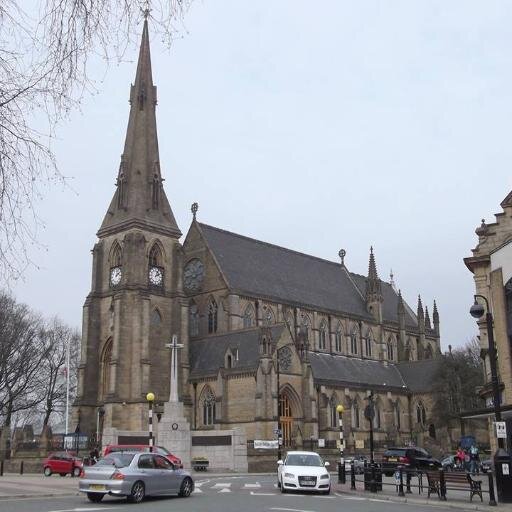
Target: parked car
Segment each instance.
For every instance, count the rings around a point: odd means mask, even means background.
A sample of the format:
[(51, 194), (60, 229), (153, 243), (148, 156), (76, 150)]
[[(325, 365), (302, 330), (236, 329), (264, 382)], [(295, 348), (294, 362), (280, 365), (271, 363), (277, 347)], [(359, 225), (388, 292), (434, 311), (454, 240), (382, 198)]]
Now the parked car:
[(63, 477), (69, 474), (75, 476), (79, 476), (82, 470), (83, 464), (82, 460), (69, 452), (56, 452), (48, 455), (43, 461), (43, 472), (45, 476), (50, 476), (55, 473)]
[[(133, 452), (149, 452), (149, 445), (134, 444), (132, 445), (107, 445), (104, 450), (104, 456), (116, 452), (124, 452), (128, 451)], [(175, 467), (179, 468), (183, 468), (182, 460), (172, 454), (165, 448), (161, 446), (153, 446), (153, 452), (161, 455), (167, 458)]]
[(85, 493), (91, 502), (100, 502), (107, 495), (122, 497), (126, 496), (129, 502), (140, 503), (146, 496), (177, 495), (187, 498), (193, 492), (194, 484), (192, 477), (189, 472), (177, 468), (164, 456), (154, 453), (122, 451), (124, 452), (114, 452), (101, 459), (93, 466), (85, 466), (79, 480), (79, 491)]
[(347, 472), (351, 470), (352, 461), (354, 464), (354, 470), (356, 474), (360, 474), (364, 473), (364, 469), (365, 463), (370, 464), (369, 458), (363, 455), (357, 456), (352, 456), (345, 458), (345, 468)]
[(278, 460), (278, 473), (277, 475), (278, 485), (282, 493), (295, 490), (306, 491), (318, 491), (324, 494), (330, 494), (331, 486), (330, 476), (326, 468), (329, 466), (329, 462), (324, 462), (316, 452), (296, 451), (288, 452), (284, 461)]
[(416, 447), (394, 447), (386, 450), (382, 457), (382, 471), (387, 476), (392, 476), (398, 467), (399, 466), (403, 466), (410, 469), (421, 470), (440, 468), (441, 464), (438, 460), (433, 458), (426, 450)]
[(457, 463), (456, 465), (455, 456), (453, 455), (449, 455), (441, 459), (441, 464), (442, 468), (446, 471), (453, 471), (457, 469), (459, 469)]

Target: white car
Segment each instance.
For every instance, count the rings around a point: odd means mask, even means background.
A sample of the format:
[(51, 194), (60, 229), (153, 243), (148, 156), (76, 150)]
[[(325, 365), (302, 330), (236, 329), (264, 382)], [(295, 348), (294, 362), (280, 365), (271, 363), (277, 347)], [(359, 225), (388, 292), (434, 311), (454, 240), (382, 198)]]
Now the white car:
[(293, 490), (302, 492), (305, 491), (322, 492), (324, 494), (329, 494), (331, 489), (331, 483), (330, 476), (326, 468), (329, 466), (329, 462), (324, 462), (316, 452), (297, 451), (288, 452), (284, 461), (278, 460), (278, 487), (280, 487), (282, 493)]

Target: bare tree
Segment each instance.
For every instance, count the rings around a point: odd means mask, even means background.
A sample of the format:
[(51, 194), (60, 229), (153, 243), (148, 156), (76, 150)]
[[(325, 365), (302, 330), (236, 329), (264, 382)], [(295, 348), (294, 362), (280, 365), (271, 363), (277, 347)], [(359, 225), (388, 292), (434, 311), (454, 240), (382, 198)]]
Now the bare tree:
[(183, 15), (192, 0), (40, 0), (37, 12), (24, 12), (22, 0), (1, 0), (0, 5), (0, 278), (9, 281), (20, 277), (30, 261), (26, 246), (29, 241), (37, 241), (37, 229), (40, 224), (33, 203), (41, 194), (41, 185), (46, 182), (65, 181), (58, 168), (51, 144), (57, 124), (76, 107), (85, 93), (95, 89), (88, 75), (88, 60), (91, 54), (102, 54), (107, 65), (113, 59), (121, 59), (134, 34), (140, 32), (139, 22), (144, 12), (152, 18), (154, 27), (170, 45)]
[(40, 401), (40, 395), (38, 391), (38, 378), (47, 350), (40, 336), (41, 328), (41, 319), (26, 306), (18, 303), (11, 297), (5, 294), (0, 294), (0, 419), (5, 427), (11, 426), (12, 417), (16, 412), (34, 409)]

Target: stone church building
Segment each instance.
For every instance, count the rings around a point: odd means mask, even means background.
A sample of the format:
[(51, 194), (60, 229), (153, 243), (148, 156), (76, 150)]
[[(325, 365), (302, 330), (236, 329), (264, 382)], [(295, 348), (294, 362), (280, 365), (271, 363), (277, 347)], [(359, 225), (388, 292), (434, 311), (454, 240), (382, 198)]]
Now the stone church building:
[(144, 26), (135, 80), (130, 91), (130, 115), (114, 193), (93, 247), (92, 286), (83, 308), (83, 326), (78, 390), (72, 421), (91, 436), (108, 431), (148, 433), (148, 404), (145, 397), (149, 390), (156, 395), (155, 410), (159, 416), (170, 396), (170, 352), (166, 345), (174, 334), (183, 346), (178, 352), (179, 368), (178, 396), (192, 435), (238, 431), (246, 442), (249, 460), (257, 455), (252, 441), (277, 439), (274, 432), (280, 420), (284, 445), (335, 448), (338, 437), (337, 404), (344, 404), (346, 449), (368, 451), (369, 422), (363, 415), (371, 391), (376, 408), (373, 423), (377, 446), (415, 441), (419, 444), (437, 435), (430, 419), (430, 384), (437, 368), (440, 351), (439, 315), (434, 302), (431, 318), (419, 299), (414, 313), (393, 285), (378, 278), (375, 255), (371, 249), (367, 276), (351, 273), (344, 262), (345, 251), (340, 250), (338, 262), (329, 261), (250, 238), (200, 222), (197, 204), (192, 205), (193, 220), (183, 240), (163, 187), (156, 126), (157, 88), (153, 85), (147, 20)]

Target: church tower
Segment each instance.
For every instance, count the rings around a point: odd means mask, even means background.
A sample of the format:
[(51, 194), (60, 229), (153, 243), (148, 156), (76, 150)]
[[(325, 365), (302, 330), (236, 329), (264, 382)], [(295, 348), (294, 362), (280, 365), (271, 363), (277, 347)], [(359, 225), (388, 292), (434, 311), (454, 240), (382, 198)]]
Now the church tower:
[(98, 240), (94, 247), (91, 291), (84, 304), (81, 358), (79, 369), (77, 397), (74, 408), (74, 425), (79, 423), (81, 432), (92, 434), (100, 421), (100, 430), (146, 431), (148, 406), (145, 397), (148, 392), (154, 392), (156, 407), (169, 399), (170, 352), (165, 346), (175, 333), (185, 346), (180, 352), (180, 382), (178, 393), (181, 400), (187, 389), (183, 385), (188, 379), (187, 307), (182, 289), (182, 250), (178, 239), (181, 235), (163, 187), (159, 156), (156, 121), (157, 88), (153, 85), (147, 20), (145, 20), (139, 54), (135, 81), (130, 90), (130, 112), (124, 148), (117, 177), (115, 192), (97, 235)]

